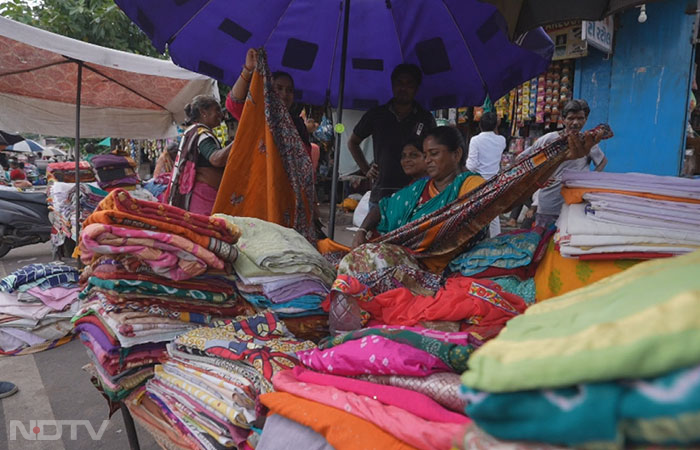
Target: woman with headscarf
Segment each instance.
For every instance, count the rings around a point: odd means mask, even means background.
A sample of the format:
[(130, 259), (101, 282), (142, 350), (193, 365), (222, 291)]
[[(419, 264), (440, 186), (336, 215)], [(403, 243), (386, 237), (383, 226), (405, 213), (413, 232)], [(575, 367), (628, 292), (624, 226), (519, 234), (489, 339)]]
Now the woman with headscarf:
[(223, 118), (221, 108), (218, 101), (213, 96), (198, 95), (185, 107), (186, 121), (187, 128), (182, 138), (177, 157), (175, 161), (171, 180), (165, 197), (168, 204), (199, 214), (210, 215), (216, 198), (218, 186), (220, 185), (226, 163), (232, 145), (222, 148), (212, 129), (219, 126)]

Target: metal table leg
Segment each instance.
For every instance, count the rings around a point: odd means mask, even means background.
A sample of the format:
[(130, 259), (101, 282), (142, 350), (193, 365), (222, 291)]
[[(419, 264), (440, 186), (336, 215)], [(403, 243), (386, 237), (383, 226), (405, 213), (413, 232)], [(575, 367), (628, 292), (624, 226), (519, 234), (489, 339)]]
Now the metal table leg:
[(133, 419), (128, 409), (124, 403), (121, 403), (121, 410), (125, 426), (126, 432), (128, 437), (130, 450), (140, 450), (140, 447), (138, 437)]

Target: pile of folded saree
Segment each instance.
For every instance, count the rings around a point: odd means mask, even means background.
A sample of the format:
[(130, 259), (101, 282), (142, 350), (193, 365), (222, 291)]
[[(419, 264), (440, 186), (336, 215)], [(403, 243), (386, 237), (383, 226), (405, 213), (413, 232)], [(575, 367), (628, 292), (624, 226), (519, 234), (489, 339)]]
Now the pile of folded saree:
[[(469, 368), (462, 376), (465, 397), (468, 401), (466, 412), (482, 430), (497, 439), (512, 441), (530, 441), (539, 449), (539, 443), (574, 447), (621, 448), (632, 446), (697, 446), (700, 442), (700, 280), (700, 250), (686, 255), (643, 262), (623, 272), (594, 284), (529, 308), (526, 313), (511, 320), (501, 334), (476, 351), (470, 358)], [(464, 441), (465, 447), (471, 448), (470, 441)]]
[(70, 320), (77, 309), (78, 301), (78, 269), (64, 264), (51, 263), (49, 264), (31, 264), (18, 269), (0, 281), (0, 355), (12, 355), (27, 354), (51, 348), (69, 341), (72, 327)]
[(181, 335), (168, 345), (167, 356), (161, 365), (156, 366), (155, 375), (144, 388), (131, 395), (126, 403), (137, 420), (151, 432), (164, 448), (253, 448), (259, 435), (253, 430), (262, 426), (267, 410), (259, 401), (259, 396), (273, 390), (272, 379), (278, 372), (299, 366), (296, 352), (315, 348), (315, 343), (295, 338), (273, 312), (267, 311), (229, 321), (223, 321), (216, 326), (198, 328)]
[(444, 284), (424, 274), (411, 255), (398, 247), (386, 244), (372, 244), (354, 250), (339, 263), (340, 273), (328, 298), (332, 319), (339, 301), (354, 302), (361, 310), (365, 327), (343, 333), (334, 328), (336, 335), (320, 342), (317, 348), (296, 353), (303, 366), (273, 376), (274, 393), (264, 394), (261, 399), (273, 415), (268, 417), (258, 448), (265, 449), (277, 448), (284, 436), (299, 436), (299, 447), (320, 448), (450, 448), (453, 439), (470, 420), (464, 415), (465, 402), (457, 396), (460, 387), (459, 374), (466, 370), (470, 355), (502, 329), (506, 322), (524, 311), (527, 305), (520, 297), (504, 292), (494, 282), (463, 277), (450, 278)]
[(61, 246), (67, 237), (77, 243), (76, 228), (76, 220), (84, 221), (96, 208), (98, 204), (107, 194), (93, 182), (80, 184), (80, 211), (76, 210), (75, 196), (77, 191), (75, 183), (69, 183), (54, 181), (49, 184), (47, 191), (47, 201), (49, 208), (49, 218), (53, 226), (51, 241), (55, 248)]
[(245, 217), (234, 217), (223, 215), (215, 215), (215, 217), (222, 217), (241, 230), (241, 236), (238, 242), (239, 255), (233, 265), (237, 278), (237, 286), (242, 296), (259, 310), (269, 309), (275, 312), (280, 319), (284, 320), (292, 333), (296, 336), (315, 340), (327, 335), (327, 316), (321, 306), (335, 277), (335, 271), (322, 255), (300, 234), (292, 229), (258, 219)]
[(153, 374), (153, 366), (165, 355), (165, 344), (182, 333), (220, 318), (233, 317), (251, 310), (236, 294), (235, 285), (224, 269), (236, 256), (234, 245), (239, 234), (236, 229), (222, 220), (194, 214), (162, 204), (134, 199), (125, 190), (114, 190), (99, 204), (97, 209), (85, 222), (79, 245), (80, 258), (87, 265), (81, 276), (81, 308), (73, 319), (76, 330), (87, 348), (92, 362), (87, 369), (110, 400), (121, 400)]
[(700, 180), (642, 174), (566, 171), (562, 175), (563, 188), (562, 192), (566, 201), (559, 220), (557, 241), (562, 256), (593, 260), (602, 259), (649, 259), (687, 253), (700, 248), (700, 237), (697, 232), (700, 227)]
[[(74, 183), (76, 180), (76, 170), (75, 162), (62, 162), (58, 163), (52, 163), (48, 164), (46, 172), (47, 174), (47, 182), (55, 181), (69, 183)], [(80, 161), (79, 166), (79, 176), (80, 182), (91, 182), (95, 181), (95, 175), (89, 162), (85, 161)]]
[(108, 191), (117, 188), (131, 188), (140, 184), (140, 180), (136, 171), (137, 164), (131, 157), (114, 154), (109, 154), (99, 155), (92, 158), (91, 162), (94, 168), (97, 180), (100, 187)]

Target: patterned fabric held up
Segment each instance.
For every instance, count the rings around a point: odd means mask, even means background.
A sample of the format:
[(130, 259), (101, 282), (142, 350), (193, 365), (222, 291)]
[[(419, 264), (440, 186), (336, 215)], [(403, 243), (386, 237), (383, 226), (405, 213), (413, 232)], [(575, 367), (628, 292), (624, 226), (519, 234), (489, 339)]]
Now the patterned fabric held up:
[[(522, 194), (523, 186), (532, 186), (542, 173), (562, 162), (565, 158), (568, 147), (567, 137), (563, 137), (531, 155), (500, 173), (472, 191), (448, 205), (432, 213), (388, 233), (380, 237), (377, 242), (390, 243), (404, 246), (417, 253), (419, 258), (456, 253), (495, 218), (501, 213), (509, 209)], [(604, 139), (612, 137), (612, 131), (608, 125), (600, 125), (586, 134), (602, 131)]]
[[(258, 54), (258, 64), (252, 79), (236, 138), (224, 171), (223, 180), (212, 213), (223, 213), (233, 216), (254, 217), (295, 229), (314, 245), (316, 240), (314, 204), (315, 198), (313, 171), (311, 159), (285, 106), (274, 92), (264, 49), (259, 49)], [(250, 176), (239, 176), (246, 173)]]
[(264, 312), (219, 327), (195, 329), (176, 338), (175, 342), (178, 347), (184, 347), (199, 351), (203, 353), (225, 359), (247, 362), (261, 372), (266, 379), (270, 380), (273, 374), (281, 370), (294, 367), (298, 364), (296, 352), (314, 348), (315, 344), (309, 341), (298, 341), (289, 333), (281, 322), (271, 312)]

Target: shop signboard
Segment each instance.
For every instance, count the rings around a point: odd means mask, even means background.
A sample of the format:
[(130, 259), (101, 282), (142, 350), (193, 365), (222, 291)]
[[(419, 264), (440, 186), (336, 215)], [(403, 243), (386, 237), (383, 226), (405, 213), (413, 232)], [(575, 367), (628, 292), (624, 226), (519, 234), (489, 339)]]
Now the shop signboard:
[(551, 38), (555, 45), (552, 61), (576, 58), (587, 56), (588, 50), (586, 41), (581, 39), (582, 32), (581, 21), (567, 21), (545, 26), (544, 28)]
[(613, 20), (611, 15), (600, 21), (582, 21), (582, 39), (592, 46), (608, 54), (612, 54), (612, 46), (614, 33)]

